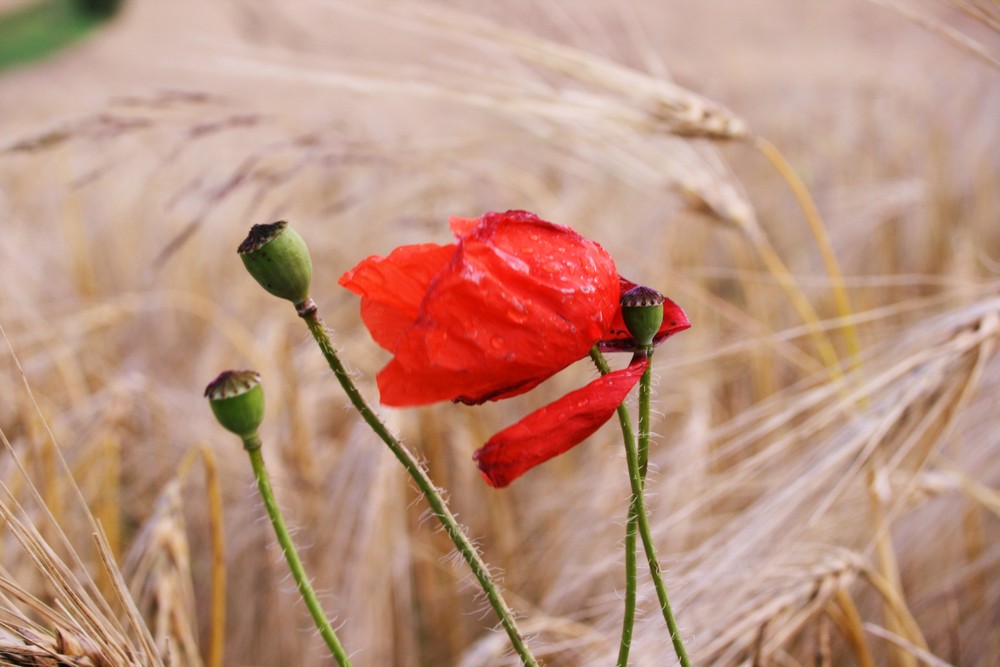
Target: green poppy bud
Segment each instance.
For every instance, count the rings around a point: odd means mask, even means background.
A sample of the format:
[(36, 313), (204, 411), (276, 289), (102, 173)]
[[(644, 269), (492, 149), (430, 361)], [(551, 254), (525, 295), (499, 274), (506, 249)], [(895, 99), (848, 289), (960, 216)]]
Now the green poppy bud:
[(245, 442), (248, 438), (256, 439), (256, 432), (263, 419), (264, 411), (264, 398), (260, 375), (253, 370), (235, 371), (230, 370), (222, 373), (206, 387), (204, 395), (209, 399), (212, 410), (220, 424), (228, 430), (240, 436)]
[(636, 286), (621, 296), (622, 315), (627, 328), (635, 340), (637, 345), (641, 349), (649, 348), (663, 321), (664, 307), (664, 296), (656, 290), (642, 286)]
[(312, 271), (312, 265), (307, 246), (301, 236), (284, 221), (274, 223), (253, 225), (246, 239), (239, 245), (238, 252), (246, 268), (258, 283), (273, 295), (286, 299), (297, 305), (308, 300)]

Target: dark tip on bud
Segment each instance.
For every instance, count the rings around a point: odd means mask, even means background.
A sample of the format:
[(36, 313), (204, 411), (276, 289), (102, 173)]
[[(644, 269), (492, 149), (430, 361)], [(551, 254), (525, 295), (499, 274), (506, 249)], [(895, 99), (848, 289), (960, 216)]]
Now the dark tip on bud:
[(250, 370), (236, 371), (230, 370), (222, 373), (207, 385), (204, 394), (209, 400), (211, 408), (217, 419), (224, 428), (244, 438), (255, 435), (258, 428), (263, 419), (264, 409), (264, 399), (261, 384), (261, 377), (257, 372)]
[(244, 255), (258, 250), (279, 235), (289, 224), (285, 221), (277, 221), (277, 222), (265, 224), (256, 224), (252, 226), (246, 238), (238, 247), (238, 254)]
[(621, 305), (624, 307), (651, 307), (660, 306), (664, 303), (665, 299), (664, 295), (657, 291), (651, 288), (643, 286), (636, 286), (621, 296)]
[(252, 370), (237, 371), (233, 370), (228, 370), (221, 373), (205, 387), (204, 396), (212, 400), (231, 398), (251, 390), (255, 386), (260, 384), (261, 378), (260, 374)]
[(627, 328), (634, 339), (639, 349), (650, 349), (663, 320), (665, 298), (659, 291), (643, 286), (636, 286), (621, 296), (622, 315)]
[(283, 220), (274, 223), (253, 225), (246, 239), (239, 245), (238, 252), (246, 268), (258, 283), (271, 294), (288, 300), (297, 305), (308, 300), (312, 273), (312, 264), (306, 244), (300, 235)]

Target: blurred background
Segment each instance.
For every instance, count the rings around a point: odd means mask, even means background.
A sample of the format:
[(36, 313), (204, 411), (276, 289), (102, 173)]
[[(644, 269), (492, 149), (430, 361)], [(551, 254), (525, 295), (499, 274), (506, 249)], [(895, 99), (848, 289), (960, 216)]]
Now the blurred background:
[[(313, 297), (367, 397), (377, 399), (374, 375), (388, 359), (360, 324), (357, 299), (335, 283), (358, 260), (410, 242), (450, 242), (446, 218), (520, 207), (576, 229), (607, 247), (625, 277), (658, 288), (686, 308), (694, 327), (657, 349), (649, 505), (672, 601), (695, 665), (997, 665), (1000, 647), (1000, 279), (1000, 7), (991, 0), (666, 2), (268, 1), (78, 3), (0, 0), (0, 476), (0, 664), (135, 664), (155, 664), (330, 665), (287, 575), (238, 441), (216, 425), (200, 392), (224, 368), (254, 368), (263, 374), (269, 409), (261, 435), (278, 494), (322, 599), (357, 666), (517, 665), (468, 571), (395, 460), (353, 412), (290, 305), (268, 296), (247, 276), (234, 251), (252, 224), (287, 219), (307, 238), (315, 267)], [(597, 374), (583, 361), (528, 394), (496, 404), (382, 411), (394, 430), (422, 457), (497, 574), (538, 657), (551, 666), (611, 665), (617, 652), (624, 582), (622, 547), (629, 486), (616, 424), (499, 492), (483, 484), (470, 456), (495, 431)], [(671, 665), (672, 652), (648, 578), (642, 574), (632, 664)], [(131, 616), (121, 598), (126, 586), (138, 605)]]

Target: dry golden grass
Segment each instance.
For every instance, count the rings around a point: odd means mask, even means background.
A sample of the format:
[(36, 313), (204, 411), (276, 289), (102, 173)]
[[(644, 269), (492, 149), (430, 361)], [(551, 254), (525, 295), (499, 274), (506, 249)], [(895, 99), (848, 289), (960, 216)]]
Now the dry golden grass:
[[(325, 654), (284, 571), (238, 443), (215, 426), (200, 390), (220, 369), (253, 367), (263, 374), (269, 409), (262, 433), (277, 492), (323, 601), (358, 666), (516, 665), (467, 571), (394, 460), (353, 413), (291, 308), (265, 295), (243, 271), (234, 251), (250, 224), (288, 218), (310, 243), (316, 268), (314, 297), (367, 396), (375, 399), (374, 374), (387, 359), (360, 325), (356, 298), (336, 287), (337, 277), (361, 258), (406, 243), (447, 240), (446, 216), (521, 207), (576, 228), (609, 248), (624, 275), (664, 290), (686, 308), (695, 327), (659, 349), (649, 504), (674, 606), (696, 665), (996, 665), (1000, 653), (1000, 207), (1000, 73), (982, 53), (1000, 54), (995, 8), (989, 1), (803, 3), (791, 0), (684, 3), (348, 3), (136, 3), (104, 34), (66, 56), (0, 77), (0, 434), (0, 665), (321, 665)], [(390, 425), (417, 451), (498, 574), (537, 655), (550, 667), (614, 664), (621, 615), (622, 541), (629, 488), (615, 426), (500, 492), (485, 487), (469, 457), (494, 431), (596, 373), (583, 362), (526, 396), (479, 408), (449, 405), (385, 413)], [(633, 665), (670, 665), (671, 649), (648, 581), (642, 578)], [(779, 147), (796, 174), (780, 173), (768, 145)], [(921, 13), (919, 26), (877, 4)]]

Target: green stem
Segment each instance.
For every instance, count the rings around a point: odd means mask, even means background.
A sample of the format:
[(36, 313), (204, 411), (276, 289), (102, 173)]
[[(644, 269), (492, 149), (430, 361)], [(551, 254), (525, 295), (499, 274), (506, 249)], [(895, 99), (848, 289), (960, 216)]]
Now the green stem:
[[(635, 516), (638, 524), (638, 531), (642, 540), (652, 579), (660, 605), (679, 663), (684, 667), (690, 667), (690, 661), (683, 644), (682, 637), (671, 608), (652, 536), (652, 532), (643, 498), (643, 475), (640, 467), (639, 452), (626, 442), (626, 455), (631, 483), (637, 509)], [(644, 373), (640, 381), (640, 401), (644, 397), (648, 405), (640, 407), (640, 414), (646, 413), (647, 432), (644, 436), (648, 439), (648, 421), (651, 374), (650, 366)]]
[(261, 443), (258, 435), (255, 433), (243, 439), (244, 447), (248, 453), (261, 497), (297, 587), (320, 633), (340, 667), (350, 667), (351, 663), (345, 650), (327, 618), (309, 581), (274, 496), (261, 452)]
[(652, 349), (650, 347), (645, 356), (651, 361), (640, 380), (639, 399), (639, 426), (638, 449), (637, 454), (641, 480), (643, 487), (647, 475), (649, 451), (650, 432), (651, 391)]
[(625, 556), (626, 586), (624, 598), (625, 604), (618, 657), (616, 663), (616, 667), (627, 667), (631, 645), (636, 613), (638, 559), (637, 558), (637, 525), (636, 518), (637, 506), (633, 497), (630, 503), (625, 538)]
[(478, 552), (448, 508), (442, 495), (431, 480), (426, 471), (411, 452), (391, 434), (364, 399), (336, 354), (322, 321), (318, 316), (315, 304), (310, 298), (296, 306), (332, 370), (354, 407), (377, 435), (387, 445), (415, 482), (448, 535), (469, 566), (506, 632), (512, 645), (526, 667), (537, 667), (537, 663), (521, 636), (511, 611), (489, 573)]
[[(636, 611), (637, 587), (637, 531), (635, 494), (630, 501), (625, 538), (625, 576), (624, 609), (621, 636), (616, 667), (627, 667), (631, 645)], [(624, 403), (617, 408), (617, 412), (623, 436), (625, 442), (635, 442), (630, 416)], [(610, 368), (596, 345), (590, 352), (591, 359), (602, 375), (608, 375)]]
[[(651, 576), (665, 621), (679, 662), (684, 667), (690, 667), (691, 663), (683, 644), (682, 638), (671, 608), (652, 536), (652, 532), (644, 502), (643, 493), (646, 465), (640, 465), (640, 456), (624, 406), (620, 406), (618, 412), (621, 424), (632, 493), (626, 539), (626, 609), (618, 662), (618, 667), (624, 667), (628, 654), (626, 643), (630, 643), (635, 610), (635, 572), (629, 572), (629, 551), (631, 547), (633, 563), (635, 548), (633, 521), (642, 540)], [(651, 365), (640, 378), (640, 443), (645, 439), (645, 450), (648, 457), (649, 421), (651, 397)], [(605, 375), (610, 369), (596, 347), (591, 350), (591, 357), (601, 372)], [(629, 602), (629, 576), (632, 580), (631, 602)], [(633, 536), (630, 544), (628, 537), (631, 532)]]

